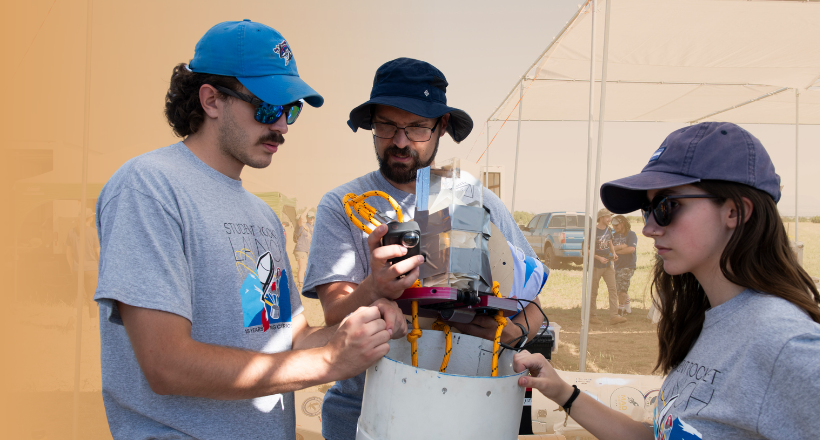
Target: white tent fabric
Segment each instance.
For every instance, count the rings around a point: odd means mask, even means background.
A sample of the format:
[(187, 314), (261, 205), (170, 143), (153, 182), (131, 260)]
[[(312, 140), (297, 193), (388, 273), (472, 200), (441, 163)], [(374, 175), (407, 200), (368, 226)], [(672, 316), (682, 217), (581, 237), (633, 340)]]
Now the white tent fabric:
[[(744, 123), (794, 124), (794, 92), (783, 92), (788, 88), (805, 90), (819, 82), (820, 70), (820, 3), (681, 0), (612, 0), (607, 82), (607, 121), (662, 121), (683, 123), (716, 120)], [(524, 75), (525, 105), (522, 110), (522, 121), (587, 121), (590, 70), (591, 8), (585, 4), (562, 32)], [(820, 124), (820, 93), (801, 94), (801, 124)], [(490, 121), (505, 120), (513, 111), (519, 97), (518, 84), (491, 116)], [(604, 20), (598, 20), (596, 32), (596, 82), (601, 80)], [(703, 119), (708, 115), (759, 99), (755, 105), (747, 105)], [(599, 3), (597, 13), (605, 12), (603, 3)]]
[[(820, 45), (820, 4), (804, 2), (760, 2), (705, 0), (606, 0), (608, 8), (594, 0), (588, 0), (544, 52), (529, 68), (487, 121), (506, 121), (517, 110), (519, 121), (588, 121), (587, 213), (597, 210), (604, 121), (666, 122), (693, 123), (708, 121), (725, 121), (741, 123), (792, 124), (820, 124)], [(584, 263), (583, 316), (579, 370), (584, 372), (588, 331), (591, 253)], [(599, 120), (597, 154), (593, 155), (593, 120)], [(595, 20), (601, 12), (606, 12), (606, 20)], [(597, 159), (596, 171), (592, 172), (593, 157)]]

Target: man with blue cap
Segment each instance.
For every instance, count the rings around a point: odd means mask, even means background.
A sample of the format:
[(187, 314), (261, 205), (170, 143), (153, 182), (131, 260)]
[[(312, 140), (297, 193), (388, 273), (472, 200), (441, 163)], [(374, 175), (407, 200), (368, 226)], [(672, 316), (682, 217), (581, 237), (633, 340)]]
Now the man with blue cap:
[[(379, 169), (333, 189), (323, 197), (318, 207), (312, 247), (303, 292), (306, 297), (320, 298), (327, 324), (337, 323), (356, 308), (377, 300), (398, 298), (418, 277), (423, 257), (410, 258), (391, 266), (387, 260), (403, 255), (407, 249), (397, 245), (378, 247), (387, 230), (384, 224), (368, 235), (352, 225), (344, 211), (342, 199), (347, 193), (361, 194), (374, 190), (385, 192), (396, 200), (405, 214), (412, 217), (415, 210), (416, 170), (432, 165), (437, 153), (440, 139), (447, 132), (456, 143), (464, 140), (472, 130), (473, 120), (464, 111), (448, 106), (445, 95), (448, 84), (443, 73), (428, 63), (410, 58), (398, 58), (384, 64), (377, 70), (369, 100), (351, 111), (347, 124), (354, 132), (360, 128), (371, 130)], [(338, 382), (326, 393), (322, 409), (323, 435), (328, 440), (353, 440), (356, 436), (356, 424), (361, 411), (364, 378), (362, 374), (354, 378)], [(484, 189), (483, 200), (491, 220), (501, 231), (507, 240), (529, 257), (538, 259), (501, 200), (491, 191)], [(543, 319), (536, 298), (512, 320), (513, 325), (505, 326), (501, 341), (509, 342), (526, 334), (530, 339), (535, 336)], [(470, 323), (450, 323), (462, 332), (493, 340), (498, 324), (488, 316), (478, 316)], [(383, 198), (369, 198), (367, 203), (395, 220), (395, 211)], [(396, 278), (407, 272), (407, 277)], [(529, 329), (523, 326), (529, 321)]]
[(95, 298), (100, 304), (103, 395), (111, 433), (115, 439), (293, 439), (295, 435), (294, 390), (356, 376), (388, 352), (390, 335), (402, 336), (407, 327), (397, 306), (385, 300), (368, 303), (331, 328), (311, 327), (306, 323), (285, 247), (287, 241), (279, 218), (264, 202), (244, 189), (240, 176), (244, 167), (265, 168), (284, 141), (284, 136), (301, 112), (303, 102), (318, 108), (324, 100), (299, 77), (292, 49), (280, 33), (265, 25), (247, 21), (218, 23), (198, 42), (192, 62), (175, 66), (164, 110), (172, 130), (184, 140), (129, 160), (112, 176), (99, 197), (97, 213), (101, 252), (99, 283)]

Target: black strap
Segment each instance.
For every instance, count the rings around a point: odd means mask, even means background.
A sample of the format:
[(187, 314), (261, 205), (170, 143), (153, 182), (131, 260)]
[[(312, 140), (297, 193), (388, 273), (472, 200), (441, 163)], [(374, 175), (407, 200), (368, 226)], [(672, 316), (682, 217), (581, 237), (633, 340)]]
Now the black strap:
[(566, 403), (562, 406), (567, 414), (567, 416), (569, 416), (571, 407), (574, 401), (576, 400), (580, 393), (580, 391), (576, 385), (571, 386), (575, 389), (574, 390), (571, 396)]

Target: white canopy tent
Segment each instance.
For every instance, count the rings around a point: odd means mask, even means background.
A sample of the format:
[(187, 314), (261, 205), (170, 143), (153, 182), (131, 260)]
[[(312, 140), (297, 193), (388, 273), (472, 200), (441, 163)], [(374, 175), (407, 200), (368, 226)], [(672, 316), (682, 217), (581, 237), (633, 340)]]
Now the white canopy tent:
[[(607, 0), (606, 5), (595, 0), (588, 0), (547, 48), (525, 72), (521, 79), (488, 119), (488, 136), (490, 122), (507, 120), (517, 115), (519, 140), (521, 121), (588, 121), (587, 190), (586, 213), (598, 211), (601, 151), (603, 144), (603, 121), (665, 122), (692, 123), (707, 121), (726, 121), (738, 123), (794, 124), (797, 131), (800, 124), (820, 124), (820, 61), (820, 4), (811, 2), (687, 0)], [(580, 372), (584, 370), (586, 360), (592, 253), (584, 262)], [(593, 120), (598, 120), (597, 154), (593, 149)], [(584, 242), (589, 243), (590, 224)], [(515, 205), (515, 182), (511, 210)], [(518, 140), (516, 146), (516, 169), (518, 162)], [(593, 172), (592, 161), (598, 162)]]

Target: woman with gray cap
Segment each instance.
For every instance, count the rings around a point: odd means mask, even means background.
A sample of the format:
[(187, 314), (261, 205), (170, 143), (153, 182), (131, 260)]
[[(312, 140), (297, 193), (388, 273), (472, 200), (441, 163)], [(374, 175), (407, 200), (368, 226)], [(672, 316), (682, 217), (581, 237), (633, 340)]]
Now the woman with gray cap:
[(672, 132), (653, 155), (640, 174), (604, 184), (600, 192), (604, 206), (616, 213), (628, 213), (641, 208), (645, 222), (643, 234), (654, 239), (659, 258), (655, 267), (653, 285), (660, 295), (659, 352), (656, 368), (667, 374), (655, 406), (648, 411), (643, 424), (595, 402), (593, 398), (562, 381), (542, 356), (522, 352), (515, 357), (517, 372), (527, 367), (533, 377), (523, 377), (518, 384), (539, 389), (544, 395), (563, 406), (574, 419), (599, 439), (654, 438), (677, 439), (816, 439), (820, 433), (820, 420), (815, 413), (820, 404), (820, 294), (808, 274), (796, 261), (776, 206), (780, 196), (780, 179), (760, 141), (739, 126), (727, 123), (702, 123)]

